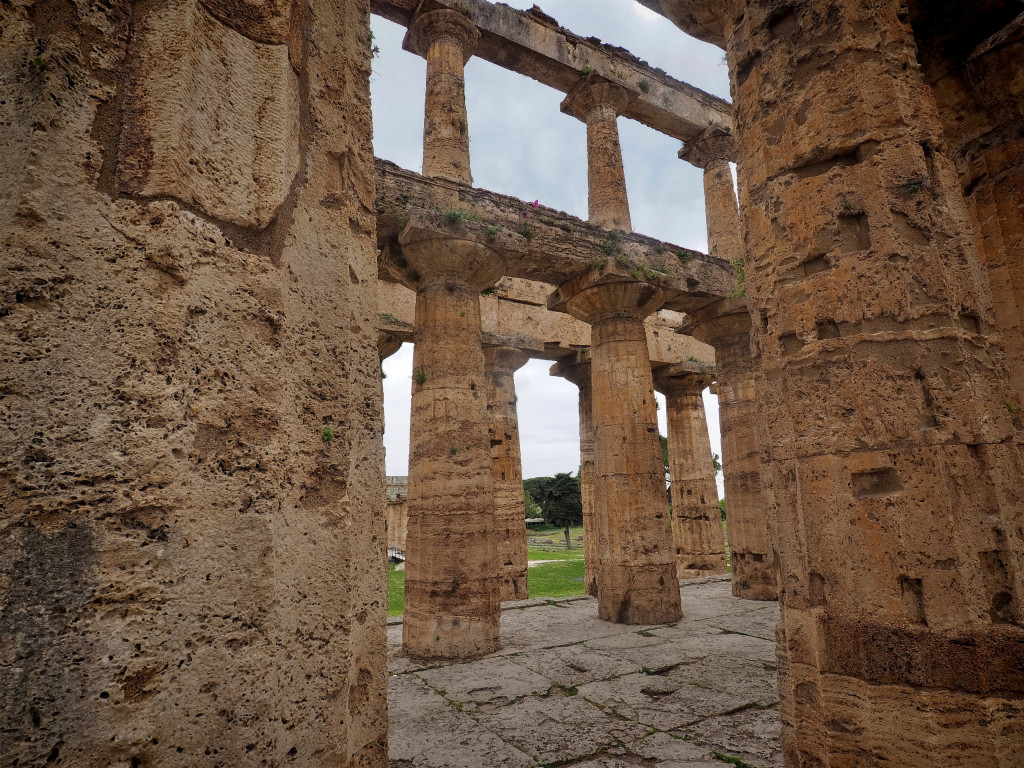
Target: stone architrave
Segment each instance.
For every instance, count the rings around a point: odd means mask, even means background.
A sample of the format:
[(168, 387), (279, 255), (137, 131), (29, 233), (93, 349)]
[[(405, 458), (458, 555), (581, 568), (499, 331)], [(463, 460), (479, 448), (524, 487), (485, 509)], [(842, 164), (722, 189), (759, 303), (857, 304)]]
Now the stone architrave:
[(643, 318), (659, 309), (666, 298), (662, 289), (637, 280), (586, 284), (566, 297), (565, 311), (591, 325), (591, 371), (596, 487), (596, 506), (599, 560), (597, 583), (600, 618), (618, 623), (651, 624), (673, 621), (682, 616), (657, 420), (653, 383)]
[(484, 352), (487, 378), (487, 409), (490, 419), (491, 467), (500, 598), (504, 601), (525, 599), (529, 597), (527, 579), (528, 563), (523, 484), (514, 372), (527, 363), (530, 356), (521, 350), (509, 347), (484, 346)]
[[(655, 387), (666, 396), (669, 469), (671, 480), (670, 490), (673, 510), (673, 534), (678, 578), (691, 578), (726, 573), (725, 545), (706, 417), (701, 393), (715, 378), (712, 370), (680, 370), (674, 365), (670, 375), (655, 378)], [(695, 368), (696, 364), (683, 364)]]
[(1024, 474), (1020, 402), (1010, 385), (994, 324), (992, 303), (957, 173), (948, 155), (932, 91), (923, 83), (905, 5), (822, 0), (801, 4), (741, 3), (729, 13), (727, 49), (740, 154), (740, 187), (747, 262), (746, 282), (753, 340), (760, 351), (765, 384), (758, 419), (765, 491), (781, 569), (780, 684), (783, 750), (790, 767), (889, 763), (906, 767), (1012, 765), (1019, 760), (1024, 703), (1024, 593), (1020, 588), (1024, 558)]
[(579, 390), (578, 402), (580, 445), (580, 479), (583, 515), (583, 538), (585, 573), (584, 581), (587, 594), (596, 597), (598, 593), (599, 546), (600, 536), (598, 528), (600, 516), (596, 514), (596, 488), (591, 373), (590, 355), (585, 349), (572, 356), (560, 359), (552, 368), (551, 373), (566, 379), (577, 386)]
[(760, 462), (756, 428), (759, 361), (751, 350), (750, 319), (745, 299), (722, 299), (707, 308), (689, 314), (679, 330), (715, 347), (722, 455), (733, 593), (736, 597), (757, 600), (778, 600), (778, 589), (775, 559), (769, 540), (766, 511), (761, 489)]
[(561, 105), (561, 111), (583, 121), (587, 127), (588, 171), (588, 201), (590, 221), (603, 228), (628, 232), (632, 230), (617, 123), (617, 118), (636, 95), (621, 85), (592, 74), (579, 82), (567, 95)]
[(411, 656), (431, 658), (468, 658), (492, 652), (499, 647), (500, 604), (492, 475), (490, 420), (487, 409), (487, 384), (480, 315), (480, 291), (496, 283), (505, 267), (500, 257), (484, 245), (408, 226), (401, 236), (405, 260), (418, 272), (413, 371), (403, 645)]
[(456, 10), (441, 9), (425, 12), (418, 16), (410, 26), (404, 48), (425, 57), (427, 64), (427, 81), (424, 120), (423, 157), (422, 172), (424, 176), (434, 176), (468, 184), (472, 183), (469, 146), (469, 133), (465, 97), (464, 68), (479, 40), (479, 31), (466, 15)]

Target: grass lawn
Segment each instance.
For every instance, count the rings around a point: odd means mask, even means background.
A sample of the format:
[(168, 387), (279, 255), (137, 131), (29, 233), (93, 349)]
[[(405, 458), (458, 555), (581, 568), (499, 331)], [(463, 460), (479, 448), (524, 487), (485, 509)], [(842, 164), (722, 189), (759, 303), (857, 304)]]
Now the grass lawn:
[(558, 597), (584, 594), (585, 590), (584, 577), (584, 562), (581, 554), (580, 558), (553, 563), (547, 563), (529, 568), (527, 574), (530, 598), (545, 597)]
[(388, 616), (399, 616), (403, 614), (404, 610), (404, 600), (405, 570), (397, 571), (393, 564), (389, 564), (387, 584), (388, 590)]

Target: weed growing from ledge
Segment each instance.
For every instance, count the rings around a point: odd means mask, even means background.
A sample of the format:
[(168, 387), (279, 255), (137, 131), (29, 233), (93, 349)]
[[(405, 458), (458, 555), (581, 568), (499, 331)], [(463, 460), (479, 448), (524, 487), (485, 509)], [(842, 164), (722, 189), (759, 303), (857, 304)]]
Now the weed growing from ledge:
[(335, 437), (332, 428), (328, 426), (323, 426), (321, 437), (324, 442), (329, 444)]
[(906, 183), (906, 188), (908, 193), (913, 195), (919, 193), (923, 186), (921, 180), (913, 180)]
[(498, 288), (496, 285), (485, 289), (481, 291), (481, 296), (494, 296), (498, 294)]
[(537, 234), (536, 230), (530, 227), (528, 223), (524, 223), (519, 233), (524, 237), (529, 240), (534, 238)]
[(28, 61), (37, 71), (42, 71), (45, 67), (45, 61), (39, 56), (35, 56)]
[(844, 198), (842, 202), (842, 207), (844, 211), (852, 211), (852, 205), (849, 200)]
[(1016, 414), (1016, 408), (1009, 401), (1004, 404), (1008, 413), (1012, 416)]
[(615, 257), (616, 263), (621, 267), (625, 268), (630, 265), (630, 261), (628, 257), (624, 252), (620, 251)]
[(731, 261), (738, 289), (729, 296), (733, 298), (741, 298), (746, 296), (745, 273), (745, 260), (742, 258), (736, 258)]
[(449, 448), (449, 455), (454, 457), (457, 453), (457, 448), (453, 446)]
[[(384, 320), (393, 321), (397, 318), (392, 314), (387, 312), (379, 313), (380, 319)], [(391, 340), (389, 336), (389, 341)]]
[(589, 77), (594, 71), (593, 67), (588, 65), (583, 67), (579, 72), (579, 77), (582, 79)]
[(675, 254), (681, 264), (686, 264), (692, 259), (692, 255), (685, 251), (680, 249), (675, 251)]
[(480, 217), (472, 212), (449, 208), (444, 210), (442, 213), (448, 224), (455, 225), (467, 222), (480, 222)]
[(604, 269), (607, 263), (607, 258), (601, 257), (595, 257), (591, 262), (591, 266), (595, 269), (600, 270)]
[(635, 268), (631, 270), (630, 275), (634, 280), (640, 280), (643, 276), (643, 274), (639, 268)]
[(497, 236), (501, 229), (501, 227), (497, 225), (491, 225), (486, 228), (485, 233), (485, 238), (489, 241), (495, 240)]
[(418, 384), (423, 384), (426, 380), (426, 374), (423, 368), (421, 366), (413, 375), (413, 380)]
[(649, 79), (644, 78), (639, 82), (638, 86), (641, 92), (645, 94), (649, 94), (651, 89), (651, 83)]

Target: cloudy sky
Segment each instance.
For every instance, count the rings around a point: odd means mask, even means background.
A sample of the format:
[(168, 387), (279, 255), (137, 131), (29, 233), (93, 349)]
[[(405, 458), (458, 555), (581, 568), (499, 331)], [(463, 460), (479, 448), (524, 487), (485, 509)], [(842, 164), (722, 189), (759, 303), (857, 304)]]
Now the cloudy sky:
[[(466, 66), (466, 92), (474, 185), (560, 209), (586, 220), (587, 214), (586, 139), (584, 124), (559, 112), (563, 93), (474, 57)], [(679, 142), (629, 119), (618, 119), (633, 226), (637, 232), (706, 252), (707, 246), (701, 171), (676, 158)], [(540, 0), (541, 9), (573, 32), (624, 47), (675, 77), (715, 95), (728, 98), (728, 77), (721, 50), (686, 36), (665, 19), (630, 0)], [(374, 42), (380, 49), (371, 82), (376, 155), (418, 172), (422, 161), (422, 130), (426, 61), (401, 49), (404, 27), (373, 17)], [(576, 471), (579, 465), (577, 387), (548, 375), (549, 361), (534, 360), (516, 372), (524, 477)], [(408, 344), (384, 363), (387, 474), (407, 475), (412, 348)], [(713, 451), (720, 454), (716, 399), (705, 392)], [(529, 0), (509, 0), (508, 5), (525, 10), (534, 4)], [(659, 394), (661, 429), (664, 435), (664, 400)]]

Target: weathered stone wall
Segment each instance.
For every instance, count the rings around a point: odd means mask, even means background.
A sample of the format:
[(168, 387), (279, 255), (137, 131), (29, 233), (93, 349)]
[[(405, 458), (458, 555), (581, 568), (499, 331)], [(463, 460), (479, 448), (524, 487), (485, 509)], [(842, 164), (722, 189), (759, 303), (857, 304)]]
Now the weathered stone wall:
[(765, 383), (758, 435), (781, 575), (780, 678), (784, 748), (788, 766), (895, 764), (909, 768), (939, 765), (1011, 765), (1019, 761), (1024, 686), (1021, 578), (1024, 481), (1020, 413), (993, 330), (992, 304), (956, 172), (948, 156), (932, 93), (922, 80), (903, 3), (830, 0), (789, 5), (764, 0), (735, 2), (727, 18), (728, 55), (741, 153), (739, 174), (753, 338), (761, 352)]
[(383, 466), (377, 328), (367, 2), (280, 1), (272, 5), (177, 0), (167, 4), (18, 2), (0, 6), (0, 188), (0, 260), (5, 277), (0, 305), (0, 408), (4, 424), (0, 465), (0, 760), (7, 765), (143, 766), (386, 765)]

